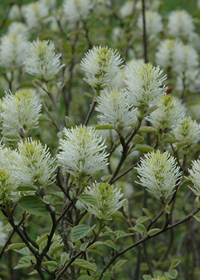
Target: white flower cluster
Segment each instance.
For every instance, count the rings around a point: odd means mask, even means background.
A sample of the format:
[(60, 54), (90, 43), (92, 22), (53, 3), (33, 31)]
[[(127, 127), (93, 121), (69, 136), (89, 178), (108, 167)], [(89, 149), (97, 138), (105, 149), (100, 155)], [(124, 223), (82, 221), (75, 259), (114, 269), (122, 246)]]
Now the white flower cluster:
[(0, 65), (6, 68), (15, 68), (22, 67), (24, 58), (28, 43), (24, 36), (17, 34), (16, 34), (11, 33), (2, 37), (1, 36), (0, 51)]
[(7, 236), (3, 231), (3, 223), (4, 222), (0, 221), (0, 246), (4, 246), (5, 242), (6, 242)]
[(119, 73), (123, 62), (119, 54), (115, 49), (115, 51), (107, 47), (102, 47), (98, 46), (100, 47), (94, 47), (85, 54), (85, 58), (82, 59), (81, 64), (81, 68), (84, 70), (87, 77), (87, 78), (83, 79), (90, 85), (94, 88), (97, 89), (97, 88), (101, 89), (105, 88), (110, 81)]
[(59, 143), (59, 152), (57, 155), (58, 162), (63, 166), (66, 171), (78, 177), (84, 175), (84, 176), (91, 175), (97, 171), (103, 169), (108, 163), (107, 157), (108, 155), (105, 151), (106, 145), (105, 147), (104, 142), (95, 129), (89, 127), (82, 126), (69, 129), (64, 128), (63, 132), (64, 136), (64, 139), (61, 139)]
[(24, 176), (23, 182), (29, 184), (33, 184), (38, 187), (45, 187), (53, 183), (54, 173), (54, 172), (56, 168), (56, 164), (55, 167), (53, 164), (55, 160), (51, 158), (51, 155), (47, 146), (43, 146), (39, 141), (33, 141), (33, 140), (29, 138), (24, 141), (21, 141), (18, 145), (18, 149), (19, 157), (18, 161), (19, 165), (19, 173), (21, 168), (26, 175), (27, 176)]
[(196, 120), (192, 120), (191, 117), (185, 117), (181, 119), (180, 120), (176, 125), (176, 126), (172, 131), (172, 132), (177, 140), (178, 139), (180, 141), (192, 143), (197, 143), (200, 139), (200, 124), (197, 123)]
[(31, 89), (22, 89), (16, 92), (15, 95), (8, 93), (6, 95), (3, 99), (1, 106), (1, 112), (2, 130), (3, 140), (5, 143), (15, 141), (20, 139), (20, 136), (24, 136), (29, 130), (38, 126), (38, 120), (40, 116), (41, 105), (36, 94), (35, 90), (30, 88)]
[(126, 100), (126, 97), (122, 90), (114, 89), (106, 89), (102, 91), (101, 90), (100, 96), (97, 97), (97, 101), (98, 105), (96, 108), (96, 111), (100, 112), (100, 115), (98, 116), (100, 125), (113, 125), (114, 128), (119, 131), (127, 128), (130, 127), (131, 123), (136, 122), (137, 118), (136, 116), (137, 112), (137, 109), (133, 108), (129, 109), (129, 106)]
[(49, 7), (42, 1), (38, 1), (26, 5), (24, 8), (24, 15), (28, 28), (32, 30), (41, 28), (41, 23), (43, 23), (46, 21), (48, 21), (48, 19), (42, 19), (45, 18), (49, 13)]
[(177, 124), (178, 121), (182, 119), (185, 115), (186, 110), (184, 106), (178, 98), (172, 97), (169, 95), (164, 95), (158, 104), (158, 108), (146, 118), (151, 123), (153, 127), (157, 129), (161, 129), (163, 131), (174, 128)]
[(200, 161), (199, 159), (192, 161), (192, 169), (187, 170), (189, 171), (189, 175), (188, 179), (190, 179), (193, 185), (194, 186), (189, 186), (189, 187), (196, 196), (200, 196)]
[(95, 217), (101, 220), (110, 220), (112, 219), (112, 215), (117, 212), (118, 209), (122, 207), (123, 200), (120, 200), (123, 195), (120, 190), (115, 188), (114, 185), (111, 185), (107, 183), (99, 183), (95, 182), (92, 186), (88, 187), (87, 188), (84, 192), (85, 194), (89, 194), (90, 195), (95, 199), (96, 203), (96, 205), (84, 205), (89, 213), (93, 214)]
[(64, 13), (66, 14), (66, 17), (69, 22), (73, 22), (74, 23), (81, 20), (86, 20), (88, 19), (90, 14), (90, 10), (92, 9), (94, 1), (90, 0), (65, 0), (63, 4)]
[(64, 67), (64, 64), (61, 64), (61, 59), (60, 61), (61, 54), (55, 54), (55, 47), (53, 42), (51, 41), (47, 41), (45, 40), (41, 41), (38, 39), (32, 43), (29, 44), (24, 62), (26, 69), (26, 70), (29, 74), (38, 76), (45, 80), (46, 81), (52, 80), (57, 73), (59, 72), (62, 67)]
[(162, 41), (158, 47), (158, 50), (156, 54), (156, 60), (157, 64), (166, 69), (172, 68), (172, 70), (180, 74), (185, 72), (189, 70), (193, 70), (197, 68), (199, 64), (198, 61), (199, 57), (198, 54), (194, 48), (190, 45), (183, 45), (183, 43), (179, 41), (167, 39)]
[(130, 106), (143, 107), (150, 107), (157, 104), (157, 102), (161, 99), (164, 94), (165, 96), (166, 87), (161, 84), (166, 80), (166, 76), (161, 76), (163, 72), (158, 66), (154, 67), (150, 64), (136, 65), (131, 68), (129, 72), (126, 76), (126, 80), (124, 81), (127, 87), (126, 88), (125, 93), (127, 96), (127, 101)]
[(141, 159), (141, 163), (136, 168), (140, 182), (136, 182), (147, 188), (147, 190), (151, 193), (158, 199), (164, 198), (166, 200), (173, 194), (178, 183), (181, 178), (181, 173), (174, 157), (170, 156), (169, 152), (161, 153), (158, 149), (156, 152), (152, 152), (144, 155), (144, 158)]
[(168, 25), (167, 26), (169, 35), (173, 35), (175, 37), (182, 37), (187, 39), (191, 38), (194, 32), (194, 28), (195, 29), (192, 16), (186, 11), (184, 10), (180, 10), (178, 11), (174, 11), (169, 14), (168, 23)]
[[(162, 19), (161, 15), (158, 14), (158, 12), (149, 10), (148, 9), (145, 13), (146, 23), (146, 29), (147, 35), (151, 35), (161, 33), (163, 29)], [(140, 14), (137, 21), (137, 25), (142, 32), (143, 30), (143, 18), (142, 14)]]

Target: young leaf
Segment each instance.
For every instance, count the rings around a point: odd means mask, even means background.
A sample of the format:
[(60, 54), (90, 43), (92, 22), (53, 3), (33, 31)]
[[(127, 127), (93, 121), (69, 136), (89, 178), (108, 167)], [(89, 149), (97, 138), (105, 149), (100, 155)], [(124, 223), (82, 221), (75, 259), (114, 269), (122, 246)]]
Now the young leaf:
[(146, 152), (150, 152), (154, 150), (154, 148), (146, 144), (136, 144), (132, 151), (138, 150), (139, 151)]
[(95, 225), (91, 227), (90, 227), (86, 225), (82, 224), (83, 225), (74, 226), (76, 227), (72, 228), (71, 234), (71, 238), (72, 242), (75, 242), (88, 235), (96, 226), (97, 225)]
[(114, 129), (114, 126), (112, 125), (99, 125), (95, 127), (95, 129), (100, 130)]
[(97, 267), (95, 263), (91, 263), (85, 260), (81, 259), (76, 259), (72, 264), (72, 265), (88, 270), (95, 272), (96, 272)]
[(105, 245), (105, 243), (101, 241), (96, 241), (96, 242), (89, 246), (88, 249), (90, 249), (95, 248), (100, 246)]
[(143, 216), (139, 217), (136, 221), (137, 224), (142, 224), (149, 220), (150, 218), (146, 216)]
[(130, 229), (141, 234), (147, 233), (147, 231), (144, 225), (142, 224), (138, 224), (133, 228)]
[(83, 275), (79, 277), (78, 280), (93, 280), (94, 278), (90, 276), (86, 275)]
[(6, 250), (6, 251), (10, 250), (23, 248), (27, 246), (26, 245), (25, 243), (13, 243), (15, 244), (10, 244)]
[(106, 245), (116, 250), (116, 245), (113, 241), (109, 240), (106, 240), (105, 243)]
[(92, 195), (88, 194), (81, 194), (78, 199), (84, 204), (91, 206), (95, 206), (97, 205), (97, 201), (96, 200)]
[(148, 231), (148, 235), (151, 235), (155, 233), (160, 231), (160, 229), (159, 228), (155, 228), (153, 229), (152, 229)]
[(114, 266), (113, 270), (111, 271), (117, 272), (120, 268), (120, 267), (124, 265), (124, 262), (125, 264), (127, 260), (121, 260), (117, 262)]
[(176, 279), (178, 275), (178, 274), (177, 270), (173, 269), (170, 269), (169, 272), (165, 272), (164, 275), (170, 279)]
[(59, 264), (55, 261), (45, 261), (47, 262), (43, 262), (42, 265), (43, 266), (53, 266), (57, 267), (58, 265)]
[(132, 236), (134, 233), (129, 233), (127, 234), (126, 232), (122, 231), (118, 230), (120, 231), (115, 231), (116, 236), (116, 240), (117, 240), (124, 237)]
[(80, 246), (80, 250), (83, 251), (85, 251), (89, 243), (88, 241), (86, 242), (85, 242)]
[(25, 256), (21, 258), (18, 263), (14, 268), (14, 269), (25, 268), (23, 267), (28, 267), (32, 266), (32, 263), (31, 262), (34, 258), (34, 256)]
[(47, 210), (47, 205), (39, 196), (29, 195), (30, 196), (25, 196), (20, 199), (18, 203), (21, 208), (27, 212), (34, 215), (38, 216), (42, 216), (46, 217), (47, 213), (50, 213)]
[(178, 259), (174, 259), (171, 264), (170, 267), (170, 269), (168, 270), (170, 270), (178, 266), (181, 261)]

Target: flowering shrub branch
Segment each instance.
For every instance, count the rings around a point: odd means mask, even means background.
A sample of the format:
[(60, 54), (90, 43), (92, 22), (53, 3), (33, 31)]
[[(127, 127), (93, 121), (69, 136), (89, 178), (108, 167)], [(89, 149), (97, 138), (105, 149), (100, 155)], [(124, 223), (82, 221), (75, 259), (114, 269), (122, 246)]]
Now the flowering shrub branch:
[[(120, 279), (166, 280), (175, 279), (196, 279), (199, 273), (198, 258), (199, 235), (198, 230), (200, 219), (200, 163), (199, 156), (200, 122), (198, 94), (200, 90), (199, 77), (199, 25), (196, 14), (189, 14), (186, 9), (166, 13), (166, 3), (157, 0), (125, 1), (95, 0), (40, 0), (26, 4), (11, 3), (0, 23), (2, 30), (0, 42), (0, 85), (1, 89), (0, 112), (0, 260), (0, 279), (24, 280), (49, 279), (93, 280)], [(200, 4), (197, 0), (197, 9), (199, 14)]]

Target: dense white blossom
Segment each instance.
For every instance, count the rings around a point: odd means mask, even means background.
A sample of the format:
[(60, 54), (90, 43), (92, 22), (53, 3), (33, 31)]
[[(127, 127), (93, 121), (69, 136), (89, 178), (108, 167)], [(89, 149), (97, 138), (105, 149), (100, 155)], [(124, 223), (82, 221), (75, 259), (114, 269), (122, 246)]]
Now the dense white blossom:
[(21, 35), (22, 37), (27, 38), (29, 37), (29, 32), (27, 27), (24, 23), (20, 22), (15, 22), (17, 21), (13, 22), (9, 25), (8, 30), (8, 35), (13, 34)]
[(158, 149), (156, 152), (152, 152), (144, 155), (145, 156), (141, 159), (141, 163), (136, 168), (138, 172), (138, 177), (141, 182), (136, 182), (147, 188), (148, 191), (154, 195), (158, 200), (163, 198), (167, 200), (174, 192), (177, 184), (181, 177), (181, 172), (177, 166), (175, 158), (170, 155), (168, 151), (162, 154)]
[(64, 168), (68, 172), (76, 176), (87, 175), (91, 175), (97, 171), (102, 169), (108, 164), (107, 157), (108, 156), (105, 150), (106, 146), (104, 144), (105, 141), (102, 141), (102, 137), (100, 137), (98, 132), (94, 128), (82, 126), (69, 129), (64, 128), (63, 132), (64, 138), (59, 141), (59, 152), (57, 156), (58, 161)]
[(180, 41), (179, 41), (167, 39), (162, 41), (161, 42), (156, 53), (156, 60), (157, 64), (166, 69), (168, 68), (172, 68), (172, 70), (178, 73), (182, 73), (187, 71), (188, 70), (194, 69), (198, 67), (199, 63), (198, 64), (199, 57), (197, 51), (190, 45), (185, 45)]
[[(145, 12), (146, 24), (146, 29), (147, 35), (157, 34), (161, 32), (163, 29), (162, 18), (160, 14), (157, 13), (159, 12), (148, 10)], [(143, 29), (143, 18), (142, 14), (140, 14), (137, 21), (137, 25), (142, 32)]]
[(99, 119), (99, 124), (102, 125), (108, 125), (106, 124), (112, 125), (115, 129), (120, 131), (129, 127), (131, 123), (136, 122), (137, 118), (136, 119), (137, 109), (132, 109), (134, 108), (129, 109), (129, 105), (127, 103), (125, 94), (120, 90), (116, 89), (112, 88), (114, 89), (106, 89), (102, 91), (101, 91), (100, 95), (97, 99), (98, 107), (97, 105), (96, 110), (100, 113), (98, 117)]
[(159, 100), (165, 95), (166, 87), (161, 84), (166, 80), (166, 76), (161, 76), (163, 72), (158, 66), (154, 67), (150, 64), (136, 65), (131, 68), (130, 67), (129, 72), (126, 76), (126, 80), (124, 81), (127, 86), (125, 92), (127, 96), (127, 101), (130, 106), (143, 107), (147, 107), (151, 106), (156, 105)]
[(42, 2), (43, 4), (51, 9), (52, 9), (56, 8), (57, 2), (57, 0), (40, 0), (41, 4)]
[(65, 12), (68, 21), (72, 22), (76, 22), (82, 20), (87, 20), (90, 14), (90, 11), (93, 6), (93, 1), (91, 0), (65, 0), (63, 4), (64, 14)]
[(161, 41), (158, 47), (156, 54), (156, 63), (161, 67), (165, 69), (169, 68), (174, 66), (175, 50), (176, 48), (177, 50), (181, 48), (183, 44), (181, 42), (174, 40), (170, 39), (166, 39), (162, 41)]
[(176, 126), (172, 131), (172, 132), (177, 140), (178, 139), (180, 141), (192, 143), (197, 143), (200, 139), (200, 124), (197, 123), (196, 120), (192, 120), (191, 117), (186, 117), (182, 119), (176, 124)]
[(24, 183), (33, 184), (39, 187), (44, 187), (53, 183), (54, 173), (56, 166), (52, 163), (56, 160), (52, 158), (48, 148), (46, 145), (44, 146), (38, 141), (33, 141), (33, 140), (29, 138), (24, 141), (20, 141), (18, 145), (18, 152), (20, 156), (18, 160), (18, 171), (22, 170), (27, 175), (24, 179)]
[(23, 61), (25, 56), (25, 54), (27, 47), (28, 42), (27, 41), (22, 35), (14, 34), (8, 34), (10, 35), (5, 35), (1, 37), (0, 50), (0, 65), (6, 68), (15, 68), (20, 67), (23, 65)]
[(3, 231), (3, 223), (4, 222), (0, 221), (0, 246), (4, 246), (5, 242), (6, 242), (7, 236)]
[(200, 92), (200, 73), (199, 69), (190, 70), (187, 70), (184, 74), (182, 73), (179, 74), (177, 78), (176, 85), (176, 90), (182, 92), (185, 90), (191, 92)]
[(118, 209), (122, 207), (123, 200), (120, 200), (123, 195), (120, 190), (120, 189), (115, 188), (115, 186), (107, 183), (99, 183), (95, 182), (92, 186), (87, 187), (87, 189), (83, 192), (92, 196), (96, 201), (96, 205), (90, 205), (84, 204), (84, 205), (88, 212), (92, 214), (97, 218), (103, 220), (110, 220), (112, 219), (112, 215), (117, 212)]
[(12, 150), (1, 145), (0, 146), (0, 203), (2, 203), (5, 207), (9, 207), (10, 204), (12, 200), (16, 200), (18, 197), (18, 193), (16, 192), (15, 191), (24, 178), (26, 178), (26, 174), (23, 169), (19, 172), (17, 171), (19, 157), (16, 151)]
[(38, 126), (38, 121), (40, 114), (41, 109), (41, 105), (36, 94), (35, 90), (30, 88), (31, 89), (22, 89), (16, 92), (15, 95), (8, 93), (6, 95), (3, 99), (1, 106), (1, 115), (2, 127), (3, 141), (8, 142), (14, 140), (20, 139), (20, 135), (22, 136), (26, 134), (30, 129)]
[(193, 184), (193, 186), (189, 186), (189, 187), (193, 192), (196, 196), (200, 196), (200, 160), (199, 159), (192, 161), (192, 169), (187, 170), (189, 171), (189, 175), (188, 179), (190, 179)]
[(188, 70), (192, 70), (198, 67), (199, 65), (199, 57), (197, 51), (190, 45), (180, 45), (176, 44), (174, 49), (173, 64), (173, 70), (178, 73), (182, 73), (187, 71)]
[(185, 116), (185, 112), (186, 110), (184, 106), (179, 99), (172, 97), (169, 95), (164, 95), (158, 104), (158, 108), (147, 117), (148, 120), (152, 125), (154, 127), (157, 129), (161, 129), (163, 131), (166, 129), (170, 129), (174, 128), (177, 124), (177, 122)]
[(123, 62), (118, 52), (107, 47), (100, 47), (102, 46), (95, 47), (95, 46), (85, 54), (85, 58), (82, 59), (81, 63), (81, 67), (85, 72), (87, 78), (83, 79), (94, 88), (98, 88), (102, 89), (105, 88), (108, 83), (119, 73), (122, 66), (121, 66)]
[(32, 43), (29, 44), (24, 62), (26, 69), (26, 70), (29, 74), (38, 76), (45, 80), (46, 81), (48, 81), (54, 78), (54, 77), (60, 70), (64, 65), (65, 64), (61, 64), (61, 54), (56, 54), (55, 51), (55, 47), (53, 42), (44, 40), (40, 42), (38, 38), (37, 40)]
[(168, 26), (167, 24), (168, 32), (169, 34), (174, 36), (175, 37), (179, 37), (177, 36), (183, 37), (187, 39), (191, 37), (191, 36), (194, 32), (195, 27), (194, 25), (192, 16), (186, 11), (184, 10), (180, 10), (178, 11), (174, 11), (170, 13), (168, 20)]
[(43, 22), (44, 23), (50, 19), (42, 19), (45, 17), (49, 14), (49, 8), (46, 4), (41, 1), (36, 1), (38, 2), (35, 2), (25, 5), (24, 10), (24, 15), (26, 22), (27, 25), (29, 29), (37, 29), (41, 27), (41, 23)]
[(134, 2), (129, 0), (128, 1), (124, 1), (126, 2), (120, 7), (119, 14), (121, 18), (124, 18), (128, 16), (131, 16), (133, 12), (134, 8)]

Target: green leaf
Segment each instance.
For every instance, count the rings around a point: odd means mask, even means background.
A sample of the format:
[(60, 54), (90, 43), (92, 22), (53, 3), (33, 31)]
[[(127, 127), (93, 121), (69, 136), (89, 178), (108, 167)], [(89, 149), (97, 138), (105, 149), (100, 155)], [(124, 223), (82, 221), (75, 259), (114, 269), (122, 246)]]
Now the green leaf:
[(139, 132), (141, 132), (154, 133), (158, 131), (154, 128), (149, 126), (142, 126), (139, 128)]
[(45, 261), (47, 262), (43, 262), (42, 265), (43, 266), (53, 266), (57, 267), (58, 265), (59, 264), (55, 261)]
[(168, 214), (170, 214), (171, 210), (170, 204), (169, 206), (168, 203), (165, 207), (165, 212)]
[(159, 228), (156, 228), (152, 229), (148, 231), (148, 235), (151, 235), (160, 231), (160, 229)]
[(148, 275), (143, 275), (143, 279), (146, 280), (152, 280), (152, 277)]
[(132, 143), (134, 144), (132, 145), (135, 145), (143, 141), (144, 139), (144, 138), (137, 134), (133, 137)]
[(40, 243), (39, 248), (39, 253), (42, 253), (43, 249), (46, 247), (47, 243), (47, 239), (45, 240), (44, 240)]
[(113, 271), (117, 272), (121, 267), (122, 265), (123, 267), (124, 263), (126, 263), (127, 260), (121, 260), (117, 262), (114, 266)]
[(78, 280), (93, 280), (94, 278), (90, 276), (86, 275), (83, 275), (79, 277)]
[(50, 213), (47, 210), (47, 204), (38, 196), (28, 195), (30, 196), (25, 196), (20, 199), (18, 203), (21, 208), (27, 212), (34, 215), (38, 216), (42, 216), (46, 217), (47, 213)]
[(151, 214), (147, 208), (142, 208), (143, 212), (149, 217), (151, 218)]
[(23, 268), (24, 267), (28, 267), (32, 266), (32, 265), (31, 261), (36, 258), (32, 256), (25, 256), (21, 258), (18, 263), (14, 268), (15, 269)]
[(96, 241), (96, 242), (89, 246), (88, 249), (90, 249), (95, 248), (100, 246), (105, 245), (105, 243), (100, 241)]
[(65, 264), (69, 259), (69, 254), (68, 254), (65, 252), (61, 254), (61, 256), (60, 260), (62, 265), (66, 265)]
[(6, 250), (6, 251), (16, 249), (20, 249), (26, 247), (26, 244), (24, 243), (13, 243), (15, 244), (10, 244)]
[(36, 240), (36, 242), (39, 246), (44, 240), (47, 240), (48, 236), (47, 238), (47, 234), (44, 235), (40, 237)]
[(173, 269), (172, 269), (170, 270), (168, 271), (170, 272), (165, 272), (164, 275), (170, 279), (176, 279), (178, 275), (178, 274), (177, 270)]
[(116, 250), (116, 245), (113, 241), (109, 240), (106, 240), (105, 243), (106, 245)]
[(148, 109), (144, 115), (143, 117), (144, 117), (150, 114), (158, 108), (158, 106), (154, 105), (156, 106), (153, 106), (149, 108)]
[(83, 225), (74, 226), (76, 227), (72, 228), (71, 234), (71, 238), (72, 242), (75, 242), (81, 239), (89, 234), (96, 226), (97, 225), (95, 225), (91, 227), (90, 227), (86, 225), (82, 224)]
[(142, 224), (149, 220), (150, 220), (150, 218), (146, 216), (142, 216), (140, 217), (136, 220), (137, 225), (138, 224)]
[(97, 202), (96, 200), (92, 195), (88, 194), (81, 194), (78, 199), (84, 204), (86, 205), (97, 206)]
[(126, 232), (122, 231), (118, 230), (120, 231), (115, 231), (116, 236), (116, 240), (117, 240), (124, 237), (132, 236), (134, 233), (129, 233), (127, 234)]
[(37, 191), (38, 188), (36, 186), (29, 184), (31, 185), (23, 185), (17, 186), (19, 187), (15, 190), (20, 191)]
[(170, 144), (176, 143), (181, 141), (177, 139), (172, 137), (167, 137), (169, 138), (165, 138), (162, 142), (163, 143), (172, 143)]
[(97, 267), (95, 263), (91, 263), (85, 260), (81, 259), (76, 259), (72, 264), (72, 265), (88, 270), (95, 272), (96, 272)]
[(113, 129), (114, 129), (114, 126), (112, 125), (99, 125), (94, 127), (96, 128), (94, 129), (100, 130)]
[(150, 152), (154, 150), (154, 148), (148, 145), (144, 144), (136, 144), (132, 151), (138, 150), (139, 151), (146, 152)]
[(85, 241), (82, 245), (81, 243), (80, 249), (81, 251), (85, 251), (89, 243), (88, 240), (86, 243)]
[(178, 259), (174, 259), (171, 264), (170, 267), (170, 269), (168, 270), (170, 270), (178, 266), (181, 261)]
[(193, 216), (199, 223), (200, 221), (200, 212), (197, 213), (197, 214)]
[(100, 251), (92, 249), (87, 249), (87, 251), (93, 254), (100, 256), (102, 256), (102, 253)]
[(144, 225), (142, 224), (137, 224), (135, 227), (130, 229), (131, 230), (132, 230), (141, 234), (146, 233), (147, 233), (147, 231)]
[(25, 247), (21, 249), (14, 249), (14, 251), (22, 255), (26, 256), (30, 256), (30, 250), (26, 247)]

